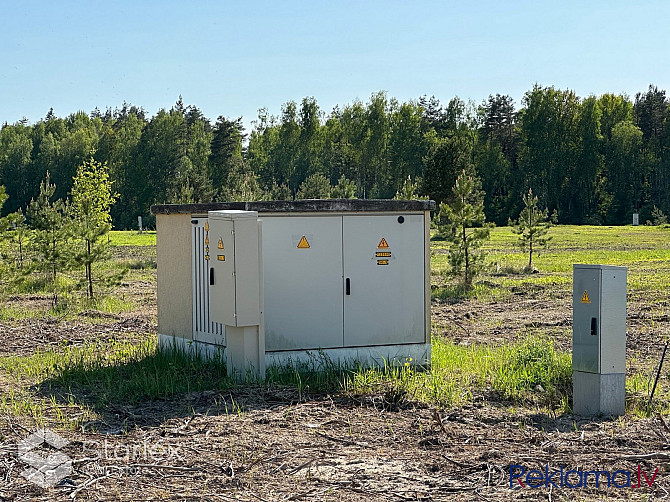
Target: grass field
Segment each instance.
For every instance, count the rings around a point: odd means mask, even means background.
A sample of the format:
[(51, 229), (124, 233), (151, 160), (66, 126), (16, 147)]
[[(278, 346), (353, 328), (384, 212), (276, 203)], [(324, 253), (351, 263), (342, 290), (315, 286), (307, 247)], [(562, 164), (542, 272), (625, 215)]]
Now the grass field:
[[(570, 359), (566, 341), (569, 329), (562, 330), (556, 349), (550, 334), (540, 329), (523, 329), (512, 338), (494, 346), (483, 336), (468, 345), (458, 345), (448, 335), (449, 327), (437, 324), (433, 339), (433, 358), (430, 371), (416, 371), (415, 362), (400, 362), (381, 369), (338, 370), (324, 373), (313, 373), (279, 369), (270, 373), (269, 382), (295, 385), (308, 392), (364, 393), (383, 388), (392, 395), (445, 407), (460, 405), (489, 390), (498, 393), (505, 399), (520, 402), (529, 400), (553, 409), (569, 412), (570, 384)], [(490, 273), (480, 277), (468, 301), (482, 304), (507, 302), (521, 293), (532, 298), (566, 299), (571, 293), (572, 263), (602, 263), (629, 266), (628, 287), (630, 300), (644, 302), (657, 317), (666, 313), (665, 291), (670, 281), (670, 227), (593, 227), (561, 226), (552, 228), (550, 244), (533, 259), (539, 273), (522, 274), (528, 256), (516, 247), (517, 236), (506, 227), (494, 229), (487, 245)], [(184, 378), (188, 389), (175, 385), (168, 374), (157, 369), (154, 384), (146, 385), (148, 368), (140, 364), (133, 344), (108, 346), (98, 339), (79, 347), (56, 348), (20, 359), (11, 354), (0, 358), (0, 368), (33, 368), (27, 373), (13, 373), (18, 385), (40, 385), (39, 379), (63, 379), (66, 384), (82, 384), (88, 369), (123, 366), (132, 360), (132, 364), (115, 378), (131, 382), (133, 399), (164, 397), (188, 390), (200, 390), (231, 386), (215, 366), (204, 368), (213, 374), (194, 380)], [(95, 304), (80, 304), (73, 311), (63, 313), (64, 318), (76, 318), (81, 311), (93, 307), (104, 313), (119, 314), (141, 308), (148, 300), (148, 296), (135, 294), (134, 283), (148, 283), (151, 288), (154, 280), (155, 232), (144, 233), (113, 231), (110, 240), (117, 250), (116, 258), (104, 267), (129, 269), (124, 287), (99, 299)], [(453, 300), (454, 283), (446, 277), (447, 257), (444, 241), (432, 241), (433, 296), (438, 300)], [(0, 321), (35, 318), (50, 313), (40, 306), (18, 301), (0, 309)], [(141, 344), (141, 357), (152, 361), (157, 357), (155, 343)], [(645, 375), (635, 372), (629, 375), (630, 388), (638, 391)], [(104, 396), (122, 395), (109, 388), (111, 370), (99, 371), (100, 375), (107, 374)], [(539, 385), (548, 392), (539, 401), (532, 391)], [(183, 357), (178, 360), (187, 366), (194, 364)], [(659, 408), (664, 409), (669, 405), (659, 399)], [(665, 397), (663, 388), (657, 394)], [(104, 315), (95, 322), (104, 321)]]
[[(577, 263), (594, 263), (627, 266), (629, 299), (645, 298), (652, 303), (655, 299), (665, 297), (666, 285), (670, 284), (670, 226), (652, 227), (645, 226), (631, 227), (558, 226), (552, 228), (549, 235), (551, 240), (546, 248), (540, 250), (539, 255), (533, 257), (533, 265), (542, 273), (537, 275), (519, 274), (528, 261), (528, 255), (520, 251), (516, 245), (518, 238), (508, 227), (495, 228), (485, 248), (489, 253), (490, 275), (475, 288), (474, 293), (478, 299), (491, 298), (503, 299), (510, 294), (512, 288), (528, 285), (554, 286), (554, 292), (569, 292), (572, 284), (572, 266)], [(446, 243), (434, 240), (431, 273), (437, 278), (443, 275), (447, 268)], [(437, 292), (438, 297), (448, 295), (454, 291), (448, 288)]]
[[(336, 368), (321, 372), (288, 368), (269, 368), (266, 381), (242, 387), (228, 378), (222, 361), (201, 362), (184, 353), (156, 350), (155, 269), (155, 232), (111, 232), (114, 259), (102, 266), (100, 271), (126, 271), (121, 283), (92, 303), (73, 299), (65, 310), (54, 310), (38, 281), (8, 286), (1, 292), (0, 331), (4, 337), (0, 353), (0, 416), (6, 421), (2, 431), (9, 436), (18, 425), (24, 430), (46, 427), (79, 441), (119, 433), (124, 441), (146, 439), (169, 426), (189, 432), (188, 423), (200, 421), (202, 428), (192, 432), (206, 451), (208, 440), (199, 434), (230, 429), (246, 447), (244, 458), (231, 449), (230, 460), (240, 466), (259, 465), (259, 458), (275, 458), (257, 442), (289, 444), (299, 437), (308, 442), (316, 436), (303, 434), (304, 423), (328, 423), (327, 439), (337, 432), (355, 457), (369, 440), (365, 427), (374, 427), (389, 451), (402, 451), (398, 441), (415, 440), (405, 454), (422, 456), (441, 466), (438, 453), (450, 455), (434, 432), (458, 436), (464, 426), (476, 437), (492, 434), (504, 458), (517, 456), (516, 442), (502, 439), (509, 424), (529, 437), (553, 428), (564, 438), (586, 426), (571, 415), (571, 305), (573, 263), (598, 263), (628, 266), (627, 417), (596, 426), (614, 440), (650, 428), (655, 416), (670, 414), (670, 366), (663, 369), (652, 407), (647, 407), (652, 372), (670, 332), (668, 289), (670, 282), (670, 227), (593, 227), (559, 226), (550, 229), (551, 242), (533, 261), (537, 273), (522, 273), (528, 257), (515, 246), (516, 237), (509, 228), (495, 228), (487, 245), (489, 267), (470, 294), (462, 294), (447, 273), (447, 250), (444, 241), (432, 241), (431, 273), (433, 350), (430, 369), (415, 365), (416, 361), (395, 361), (382, 368)], [(288, 493), (292, 473), (269, 461), (277, 471), (255, 471), (249, 467), (238, 467), (247, 480), (285, 480), (264, 494), (267, 500), (276, 499), (270, 493)], [(484, 455), (491, 448), (473, 443), (454, 461), (466, 465), (473, 454)], [(582, 450), (571, 440), (562, 452), (576, 463)], [(180, 498), (178, 482), (164, 494), (154, 492), (155, 498)], [(134, 500), (124, 496), (124, 478), (115, 476), (117, 499)], [(395, 475), (375, 467), (380, 482)], [(237, 492), (224, 491), (234, 500), (252, 500)], [(338, 496), (339, 487), (324, 500), (358, 499)], [(495, 425), (485, 433), (478, 429), (488, 422)], [(136, 482), (151, 484), (151, 473)], [(189, 462), (184, 468), (198, 464), (197, 454)], [(81, 474), (83, 483), (95, 474)], [(284, 437), (282, 427), (293, 432)], [(75, 273), (63, 279), (74, 281)]]
[(135, 231), (114, 231), (114, 230), (109, 233), (112, 245), (117, 246), (156, 246), (156, 231), (145, 231), (141, 234)]

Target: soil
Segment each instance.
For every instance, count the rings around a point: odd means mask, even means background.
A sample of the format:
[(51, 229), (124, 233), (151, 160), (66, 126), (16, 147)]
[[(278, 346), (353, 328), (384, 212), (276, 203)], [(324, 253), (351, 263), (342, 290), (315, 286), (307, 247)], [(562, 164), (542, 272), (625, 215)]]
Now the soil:
[(42, 351), (47, 349), (72, 345), (83, 345), (87, 342), (95, 340), (115, 341), (140, 339), (145, 338), (144, 334), (155, 330), (155, 320), (147, 314), (125, 313), (116, 315), (93, 311), (82, 312), (77, 320), (63, 320), (56, 317), (48, 317), (30, 318), (8, 322), (0, 322), (0, 333), (4, 334), (0, 348), (0, 356), (8, 354), (23, 355), (34, 353), (38, 349)]
[[(73, 460), (73, 471), (52, 488), (42, 489), (20, 475), (27, 465), (18, 458), (17, 444), (35, 429), (9, 413), (0, 415), (0, 500), (25, 501), (56, 500), (157, 500), (268, 501), (290, 500), (317, 501), (566, 500), (656, 500), (670, 496), (670, 428), (661, 416), (650, 418), (587, 419), (492, 399), (477, 398), (471, 405), (442, 411), (416, 402), (392, 400), (386, 395), (347, 396), (299, 395), (294, 387), (243, 387), (231, 392), (210, 391), (186, 394), (168, 401), (154, 401), (135, 406), (119, 406), (109, 412), (105, 424), (85, 424), (80, 431), (56, 431), (70, 443), (61, 450)], [(503, 302), (435, 302), (432, 309), (434, 332), (462, 344), (510, 342), (531, 331), (548, 333), (560, 349), (571, 350), (571, 305), (568, 293), (522, 291)], [(46, 347), (82, 343), (94, 339), (138, 339), (156, 334), (155, 303), (149, 302), (139, 311), (113, 315), (90, 311), (73, 320), (46, 317), (0, 322), (0, 354), (28, 354)], [(661, 352), (661, 340), (670, 330), (668, 318), (641, 301), (632, 300), (628, 312), (628, 371), (652, 368)], [(552, 483), (533, 489), (526, 482), (510, 481), (510, 465), (549, 472), (574, 470), (631, 471), (635, 486), (641, 473), (639, 489), (596, 486), (591, 477), (586, 488), (561, 487), (560, 474), (553, 476)], [(134, 294), (153, 299), (153, 284), (138, 285)], [(14, 301), (40, 303), (46, 299), (21, 297)], [(618, 473), (617, 484), (626, 484), (626, 473)], [(567, 482), (576, 484), (578, 474), (573, 473)]]

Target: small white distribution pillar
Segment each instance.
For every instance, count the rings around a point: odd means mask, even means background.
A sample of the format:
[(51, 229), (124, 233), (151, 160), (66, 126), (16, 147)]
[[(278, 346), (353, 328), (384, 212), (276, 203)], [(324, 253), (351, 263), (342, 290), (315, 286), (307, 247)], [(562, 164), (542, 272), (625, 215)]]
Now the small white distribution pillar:
[(625, 360), (626, 338), (626, 291), (627, 267), (574, 264), (573, 269), (573, 412), (577, 415), (589, 416), (598, 415), (623, 415), (625, 411)]
[(225, 325), (227, 370), (229, 374), (240, 380), (250, 377), (263, 379), (265, 375), (265, 336), (262, 310), (263, 306), (261, 239), (261, 222), (256, 211), (222, 210), (224, 211), (209, 211), (208, 216), (210, 227), (206, 244), (210, 265), (210, 311), (212, 320)]

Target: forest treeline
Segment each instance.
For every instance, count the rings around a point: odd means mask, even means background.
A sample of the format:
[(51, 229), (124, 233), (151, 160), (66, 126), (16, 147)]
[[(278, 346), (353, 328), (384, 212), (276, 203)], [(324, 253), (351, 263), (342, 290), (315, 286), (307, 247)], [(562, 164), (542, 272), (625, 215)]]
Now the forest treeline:
[(313, 97), (284, 104), (278, 117), (261, 109), (248, 137), (240, 119), (220, 117), (212, 123), (196, 106), (185, 106), (181, 97), (170, 110), (162, 109), (150, 118), (142, 108), (124, 103), (121, 108), (78, 112), (61, 119), (51, 111), (37, 123), (4, 124), (0, 132), (0, 181), (9, 197), (3, 208), (3, 215), (24, 208), (39, 195), (40, 184), (48, 172), (56, 190), (54, 197), (64, 199), (70, 194), (77, 167), (90, 158), (107, 165), (119, 202), (111, 209), (115, 228), (134, 228), (139, 214), (148, 220), (150, 204), (242, 200), (338, 197), (383, 198), (417, 195), (448, 202), (457, 176), (464, 170), (481, 178), (487, 220), (503, 224), (520, 213), (523, 195), (532, 189), (540, 204), (561, 223), (628, 224), (634, 211), (644, 223), (655, 209), (670, 213), (670, 105), (665, 91), (652, 86), (632, 99), (624, 95), (606, 94), (581, 98), (574, 91), (537, 86), (525, 93), (518, 108), (510, 96), (495, 94), (479, 105), (456, 97), (445, 103), (432, 96), (402, 103), (383, 92), (374, 93), (367, 102), (357, 101), (325, 113)]

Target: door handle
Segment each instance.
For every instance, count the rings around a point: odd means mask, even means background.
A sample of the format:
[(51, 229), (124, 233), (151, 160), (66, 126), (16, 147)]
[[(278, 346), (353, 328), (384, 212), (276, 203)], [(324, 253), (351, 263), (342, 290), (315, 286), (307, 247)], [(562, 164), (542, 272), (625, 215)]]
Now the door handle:
[(597, 323), (597, 319), (596, 317), (592, 317), (591, 322), (591, 336), (597, 336), (598, 334)]
[(214, 285), (214, 268), (210, 268), (209, 272), (209, 283), (210, 285)]
[(346, 278), (346, 295), (350, 295), (351, 294), (350, 279), (351, 278)]

